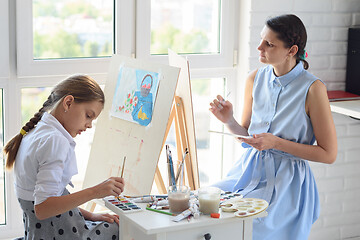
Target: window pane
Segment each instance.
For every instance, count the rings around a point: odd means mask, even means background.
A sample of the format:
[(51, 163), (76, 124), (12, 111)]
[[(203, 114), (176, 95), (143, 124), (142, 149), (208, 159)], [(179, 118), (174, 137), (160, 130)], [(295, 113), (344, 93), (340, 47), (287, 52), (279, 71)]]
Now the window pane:
[(65, 58), (96, 57), (111, 56), (113, 52), (113, 31), (114, 27), (113, 14), (113, 0), (33, 0), (33, 59), (40, 59)]
[[(0, 154), (1, 161), (0, 172), (0, 225), (6, 223), (5, 216), (5, 170), (4, 166), (5, 166), (3, 155), (4, 154)], [(1, 88), (0, 93), (0, 144), (2, 150), (4, 144), (3, 133), (3, 92)]]
[(223, 131), (223, 124), (213, 116), (209, 110), (209, 103), (219, 94), (224, 96), (226, 80), (222, 78), (213, 78), (209, 79), (195, 79), (191, 80), (192, 95), (194, 116), (196, 140), (197, 151), (199, 172), (200, 182), (201, 186), (205, 186), (215, 182), (221, 179), (222, 170), (223, 148), (223, 136), (216, 134), (211, 134), (207, 131), (210, 130)]
[(37, 88), (23, 88), (21, 91), (21, 106), (22, 122), (22, 126), (24, 126), (34, 115), (42, 106), (43, 104), (47, 99), (51, 92), (52, 88), (50, 87), (41, 87)]
[(199, 0), (195, 1), (189, 0), (178, 1), (172, 0), (151, 0), (151, 45), (150, 50), (151, 54), (167, 54), (169, 48), (178, 53), (186, 54), (199, 53), (219, 53), (219, 45), (220, 39), (219, 35), (220, 25), (220, 0)]
[[(208, 104), (219, 94), (225, 96), (226, 82), (225, 78), (213, 78), (209, 79), (192, 79), (191, 82), (192, 97), (194, 117), (195, 127), (195, 132), (197, 152), (200, 182), (200, 186), (205, 186), (215, 182), (221, 180), (223, 167), (223, 147), (224, 139), (222, 135), (216, 134), (209, 134), (208, 130), (223, 131), (223, 124), (213, 116), (209, 110), (210, 105)], [(169, 145), (173, 158), (173, 162), (178, 164), (181, 160), (178, 156), (176, 142), (176, 138), (174, 124), (173, 122), (168, 134), (165, 144)], [(159, 160), (158, 165), (165, 186), (168, 186), (168, 178), (165, 147), (162, 150)], [(152, 191), (152, 194), (156, 194), (160, 192), (154, 180)], [(185, 172), (185, 178), (187, 177), (186, 170)]]

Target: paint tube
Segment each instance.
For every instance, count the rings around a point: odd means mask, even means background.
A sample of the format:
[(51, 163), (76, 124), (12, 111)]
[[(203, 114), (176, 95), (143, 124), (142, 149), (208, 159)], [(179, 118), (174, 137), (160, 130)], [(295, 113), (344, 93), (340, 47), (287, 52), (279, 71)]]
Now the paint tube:
[(154, 196), (148, 196), (144, 197), (141, 197), (132, 199), (132, 202), (137, 203), (146, 203), (156, 201), (158, 201), (158, 198)]
[(173, 218), (173, 221), (178, 222), (186, 218), (191, 215), (193, 215), (195, 219), (198, 219), (200, 217), (200, 213), (198, 209), (198, 207), (196, 203), (192, 203), (190, 207), (191, 208), (189, 208)]

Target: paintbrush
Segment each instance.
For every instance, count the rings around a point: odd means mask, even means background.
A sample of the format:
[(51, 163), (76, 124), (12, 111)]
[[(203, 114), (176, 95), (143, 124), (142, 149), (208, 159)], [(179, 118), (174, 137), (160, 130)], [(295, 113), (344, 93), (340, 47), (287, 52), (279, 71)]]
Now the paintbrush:
[(122, 168), (121, 175), (120, 177), (123, 178), (123, 175), (125, 166), (126, 156), (124, 156)]
[[(184, 162), (185, 159), (187, 154), (188, 154), (188, 150), (186, 147), (184, 154), (183, 153), (183, 158), (178, 168), (178, 170), (175, 178), (175, 182), (176, 184), (180, 176), (180, 174), (182, 170)], [(180, 185), (182, 184), (181, 182)]]

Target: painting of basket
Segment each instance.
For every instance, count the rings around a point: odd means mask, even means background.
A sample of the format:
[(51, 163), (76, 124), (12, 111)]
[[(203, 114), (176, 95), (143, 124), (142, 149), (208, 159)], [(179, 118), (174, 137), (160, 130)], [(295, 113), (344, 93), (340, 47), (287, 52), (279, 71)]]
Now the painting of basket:
[[(146, 74), (148, 75), (145, 75), (141, 83), (141, 89), (140, 87), (141, 92), (141, 96), (143, 97), (147, 97), (150, 91), (153, 84), (153, 78), (150, 74)], [(144, 82), (147, 77), (150, 77), (151, 81), (152, 82), (148, 84), (144, 83)]]

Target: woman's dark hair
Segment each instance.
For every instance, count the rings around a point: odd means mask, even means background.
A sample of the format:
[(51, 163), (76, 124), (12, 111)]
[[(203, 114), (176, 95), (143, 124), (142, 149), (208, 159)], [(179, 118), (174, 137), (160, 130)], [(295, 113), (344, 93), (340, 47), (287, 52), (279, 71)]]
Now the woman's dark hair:
[(298, 51), (295, 56), (296, 56), (296, 62), (303, 61), (304, 67), (306, 69), (310, 68), (308, 63), (303, 56), (305, 56), (305, 48), (307, 40), (307, 35), (305, 27), (302, 21), (296, 15), (288, 14), (286, 15), (282, 15), (271, 18), (266, 21), (266, 25), (279, 36), (277, 38), (284, 42), (285, 47), (289, 48), (294, 45), (298, 45)]
[(95, 80), (88, 76), (82, 75), (76, 75), (68, 78), (64, 80), (54, 87), (51, 93), (46, 101), (44, 102), (42, 107), (34, 115), (22, 128), (21, 132), (12, 138), (5, 146), (3, 152), (7, 155), (6, 160), (6, 168), (9, 169), (13, 167), (18, 150), (24, 134), (25, 134), (35, 127), (40, 120), (44, 113), (55, 109), (64, 97), (71, 95), (74, 97), (74, 101), (78, 103), (96, 101), (101, 101), (104, 105), (105, 99), (104, 94), (102, 90)]

